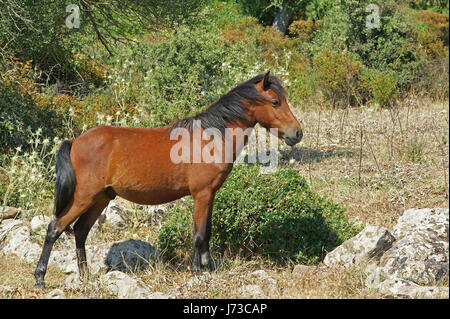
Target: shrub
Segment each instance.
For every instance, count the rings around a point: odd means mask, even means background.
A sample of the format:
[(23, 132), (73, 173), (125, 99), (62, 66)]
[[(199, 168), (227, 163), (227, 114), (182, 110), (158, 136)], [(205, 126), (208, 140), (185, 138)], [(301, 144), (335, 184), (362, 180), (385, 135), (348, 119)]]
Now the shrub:
[(416, 12), (416, 18), (427, 26), (430, 33), (437, 36), (441, 40), (445, 46), (449, 45), (449, 14), (442, 14), (431, 11), (425, 10), (421, 10)]
[(56, 176), (55, 171), (55, 156), (59, 145), (60, 139), (56, 137), (52, 140), (46, 137), (42, 136), (42, 129), (38, 129), (29, 135), (28, 145), (25, 147), (18, 146), (15, 151), (14, 155), (0, 166), (0, 175), (5, 180), (0, 183), (0, 204), (18, 207), (26, 209), (41, 208), (40, 206), (53, 198), (53, 190)]
[[(322, 259), (326, 253), (356, 233), (358, 229), (351, 224), (346, 217), (343, 209), (312, 192), (307, 183), (294, 169), (282, 169), (273, 174), (259, 174), (259, 166), (236, 165), (221, 189), (216, 194), (212, 220), (212, 249), (217, 253), (222, 253), (227, 250), (236, 251), (240, 249), (253, 253), (260, 253), (264, 256), (280, 261), (291, 259), (305, 263), (315, 263)], [(167, 221), (160, 230), (158, 241), (160, 247), (169, 255), (173, 255), (177, 249), (187, 250), (191, 249), (192, 209), (192, 200), (188, 206), (177, 208), (169, 212)]]
[(291, 37), (297, 37), (301, 39), (303, 41), (309, 41), (312, 39), (314, 32), (318, 30), (320, 27), (321, 21), (314, 21), (310, 19), (304, 20), (300, 19), (300, 20), (295, 21), (289, 26), (288, 30)]
[(368, 0), (360, 1), (351, 0), (347, 1), (338, 1), (328, 12), (324, 17), (322, 26), (315, 34), (314, 38), (307, 49), (312, 57), (327, 49), (338, 52), (348, 51), (354, 54), (363, 62), (365, 67), (385, 72), (394, 72), (397, 79), (399, 88), (407, 91), (416, 80), (416, 70), (422, 67), (426, 61), (420, 44), (417, 38), (417, 22), (412, 12), (403, 5), (390, 1), (379, 2), (380, 12), (380, 26), (376, 28), (367, 28), (366, 23), (367, 16), (366, 9), (367, 5), (373, 3)]
[(314, 75), (316, 82), (321, 89), (325, 96), (331, 103), (333, 107), (340, 104), (342, 105), (349, 106), (355, 93), (356, 82), (363, 67), (362, 63), (357, 60), (353, 55), (347, 52), (341, 54), (335, 51), (325, 49), (314, 57), (313, 61), (314, 69)]
[(0, 57), (0, 153), (6, 153), (16, 147), (21, 146), (25, 146), (29, 139), (31, 132), (41, 128), (44, 134), (48, 136), (58, 134), (59, 127), (62, 122), (62, 118), (52, 108), (51, 98), (39, 92), (37, 84), (35, 81), (35, 71), (31, 66), (31, 60), (24, 63), (5, 55)]
[(396, 96), (397, 92), (397, 81), (396, 77), (392, 73), (379, 71), (371, 69), (364, 69), (361, 75), (360, 86), (367, 91), (369, 99), (381, 106), (385, 106)]

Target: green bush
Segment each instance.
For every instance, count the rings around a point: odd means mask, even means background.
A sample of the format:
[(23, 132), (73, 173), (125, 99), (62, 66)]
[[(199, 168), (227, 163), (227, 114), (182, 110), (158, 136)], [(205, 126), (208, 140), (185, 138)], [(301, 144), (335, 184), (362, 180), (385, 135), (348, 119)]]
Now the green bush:
[(40, 94), (36, 84), (34, 71), (31, 67), (30, 62), (22, 63), (8, 56), (0, 55), (0, 154), (4, 154), (19, 146), (27, 146), (31, 132), (40, 129), (47, 136), (59, 135), (62, 122), (62, 116), (53, 110), (50, 99)]
[[(252, 253), (257, 253), (275, 260), (284, 261), (290, 259), (305, 263), (317, 263), (328, 252), (359, 231), (347, 218), (343, 209), (312, 192), (307, 183), (294, 169), (282, 169), (273, 174), (259, 174), (259, 166), (236, 165), (221, 189), (216, 194), (212, 220), (212, 250), (216, 253), (222, 253), (227, 250), (233, 251), (242, 250)], [(192, 248), (192, 201), (186, 206), (177, 208), (169, 212), (167, 221), (160, 230), (158, 241), (160, 248), (172, 257), (178, 248), (186, 252)]]
[(376, 28), (367, 28), (366, 23), (367, 16), (366, 7), (373, 2), (367, 0), (361, 1), (351, 0), (347, 1), (338, 1), (328, 12), (325, 16), (321, 27), (315, 34), (314, 38), (307, 49), (313, 57), (325, 49), (341, 52), (347, 51), (356, 55), (363, 62), (365, 67), (385, 72), (394, 72), (400, 88), (407, 91), (411, 84), (416, 81), (416, 70), (424, 65), (425, 59), (422, 48), (416, 36), (417, 20), (412, 12), (404, 6), (393, 1), (387, 1), (379, 3), (380, 13), (380, 26)]
[(396, 77), (392, 73), (386, 72), (382, 72), (377, 70), (369, 69), (364, 69), (362, 72), (360, 83), (361, 88), (365, 89), (367, 92), (368, 98), (382, 107), (387, 105), (397, 94), (397, 81)]

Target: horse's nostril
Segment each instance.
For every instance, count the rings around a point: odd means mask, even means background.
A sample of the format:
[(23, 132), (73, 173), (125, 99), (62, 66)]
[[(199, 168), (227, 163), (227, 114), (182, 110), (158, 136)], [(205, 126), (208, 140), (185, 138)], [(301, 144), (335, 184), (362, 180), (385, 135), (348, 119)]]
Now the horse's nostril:
[(303, 136), (303, 134), (302, 130), (300, 130), (296, 132), (296, 136), (298, 140), (299, 139), (300, 140)]

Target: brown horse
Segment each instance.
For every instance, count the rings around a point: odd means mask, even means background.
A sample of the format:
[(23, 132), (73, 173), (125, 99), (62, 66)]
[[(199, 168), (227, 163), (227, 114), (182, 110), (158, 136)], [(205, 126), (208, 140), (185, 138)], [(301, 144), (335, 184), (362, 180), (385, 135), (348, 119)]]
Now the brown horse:
[[(37, 287), (44, 287), (44, 278), (53, 245), (63, 231), (70, 229), (70, 225), (75, 221), (74, 230), (76, 246), (76, 252), (80, 276), (87, 274), (85, 243), (89, 231), (103, 210), (116, 195), (136, 203), (147, 205), (166, 203), (191, 194), (194, 200), (194, 233), (193, 237), (194, 249), (192, 272), (198, 272), (200, 267), (209, 265), (209, 242), (211, 234), (211, 216), (215, 193), (222, 185), (232, 169), (234, 162), (222, 160), (211, 163), (186, 161), (175, 164), (171, 157), (171, 150), (178, 141), (169, 136), (177, 129), (185, 128), (192, 136), (209, 128), (221, 132), (229, 128), (242, 128), (240, 132), (259, 123), (267, 129), (275, 127), (278, 131), (278, 137), (284, 139), (288, 145), (292, 146), (300, 141), (303, 135), (300, 124), (292, 113), (287, 103), (285, 91), (277, 78), (268, 72), (257, 76), (239, 85), (210, 105), (207, 110), (193, 117), (183, 119), (168, 127), (149, 129), (102, 126), (93, 128), (71, 141), (64, 141), (57, 154), (56, 163), (55, 219), (49, 224), (42, 252), (34, 273)], [(242, 142), (235, 142), (239, 136), (231, 136), (233, 161), (247, 141), (246, 135)], [(193, 147), (193, 157), (196, 151), (194, 138), (190, 138), (185, 146)], [(225, 144), (227, 138), (225, 134), (220, 141)], [(202, 122), (200, 126), (194, 126), (197, 120)]]

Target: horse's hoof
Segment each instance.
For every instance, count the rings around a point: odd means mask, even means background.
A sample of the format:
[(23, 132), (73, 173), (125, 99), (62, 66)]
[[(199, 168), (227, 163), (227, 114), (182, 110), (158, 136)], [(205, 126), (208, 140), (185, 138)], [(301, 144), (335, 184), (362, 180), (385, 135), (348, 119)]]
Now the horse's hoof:
[(42, 290), (45, 289), (45, 283), (43, 282), (41, 283), (36, 283), (34, 287), (36, 289)]
[(197, 275), (201, 274), (201, 270), (200, 267), (196, 266), (192, 266), (190, 270), (192, 275)]

